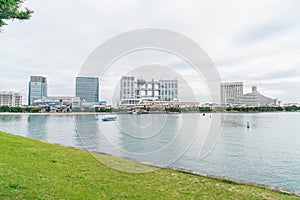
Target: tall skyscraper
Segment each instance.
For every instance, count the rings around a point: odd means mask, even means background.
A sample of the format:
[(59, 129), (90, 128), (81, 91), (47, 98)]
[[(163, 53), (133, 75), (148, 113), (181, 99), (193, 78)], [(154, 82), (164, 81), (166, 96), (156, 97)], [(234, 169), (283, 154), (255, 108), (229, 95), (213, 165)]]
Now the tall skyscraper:
[(32, 105), (33, 104), (35, 100), (40, 99), (47, 96), (47, 79), (46, 77), (38, 76), (31, 76), (30, 78), (28, 96), (28, 105)]
[(231, 98), (235, 98), (239, 96), (243, 95), (243, 82), (227, 82), (225, 83), (221, 83), (220, 86), (220, 92), (221, 102), (222, 104), (226, 104), (228, 99)]
[(80, 100), (83, 102), (90, 103), (94, 103), (99, 101), (99, 81), (98, 77), (76, 77), (76, 97), (80, 97)]

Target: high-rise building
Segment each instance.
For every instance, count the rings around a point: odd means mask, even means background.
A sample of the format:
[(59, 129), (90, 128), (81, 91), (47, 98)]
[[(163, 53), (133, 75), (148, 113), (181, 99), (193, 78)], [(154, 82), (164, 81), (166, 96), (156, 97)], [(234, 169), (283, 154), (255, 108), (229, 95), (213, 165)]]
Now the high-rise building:
[(122, 76), (120, 84), (121, 84), (120, 93), (120, 99), (144, 99), (149, 98), (157, 100), (166, 101), (178, 100), (178, 81), (177, 79), (167, 80), (160, 80), (156, 81), (153, 79), (149, 81), (140, 78), (135, 81), (135, 77), (126, 76)]
[(80, 99), (82, 102), (89, 103), (94, 103), (99, 102), (99, 81), (98, 77), (76, 77), (76, 97), (80, 97)]
[(243, 82), (225, 82), (220, 84), (220, 90), (221, 104), (225, 104), (227, 103), (229, 98), (235, 98), (239, 96), (243, 95)]
[(121, 81), (120, 85), (121, 83), (120, 98), (123, 99), (128, 99), (135, 98), (135, 86), (134, 77), (124, 76), (123, 76), (121, 80)]
[(38, 76), (31, 76), (30, 78), (28, 96), (28, 105), (32, 105), (33, 104), (35, 100), (42, 99), (42, 98), (47, 96), (47, 79), (46, 77)]
[(165, 101), (176, 100), (178, 99), (178, 80), (176, 79), (172, 80), (160, 80), (159, 83), (160, 99)]
[(1, 92), (0, 93), (0, 106), (21, 106), (22, 104), (22, 97), (19, 93), (11, 92), (12, 91), (8, 92), (5, 91)]

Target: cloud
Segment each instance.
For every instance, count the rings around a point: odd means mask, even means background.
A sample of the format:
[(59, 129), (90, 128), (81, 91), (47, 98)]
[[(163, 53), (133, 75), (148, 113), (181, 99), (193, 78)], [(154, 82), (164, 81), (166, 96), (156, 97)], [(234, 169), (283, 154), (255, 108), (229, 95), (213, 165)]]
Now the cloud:
[(264, 42), (267, 40), (272, 39), (272, 37), (279, 37), (290, 30), (291, 29), (295, 28), (295, 24), (294, 24), (290, 21), (272, 20), (272, 21), (265, 24), (259, 24), (255, 26), (250, 29), (244, 31), (238, 39), (238, 44), (243, 43), (252, 43), (259, 42), (263, 41)]
[[(223, 80), (237, 80), (252, 83), (264, 83), (272, 96), (278, 94), (279, 98), (289, 101), (293, 100), (300, 101), (300, 93), (293, 94), (289, 93), (282, 95), (286, 90), (287, 86), (295, 88), (291, 92), (299, 90), (299, 85), (295, 79), (293, 86), (283, 77), (298, 77), (299, 73), (300, 35), (299, 21), (300, 15), (298, 11), (300, 1), (294, 0), (240, 1), (236, 0), (220, 1), (216, 0), (208, 1), (182, 1), (178, 0), (154, 1), (125, 0), (119, 1), (99, 0), (79, 0), (74, 2), (53, 0), (34, 0), (26, 2), (26, 6), (35, 11), (33, 17), (28, 21), (20, 23), (15, 21), (6, 26), (0, 36), (0, 90), (19, 90), (27, 86), (30, 75), (43, 75), (48, 77), (49, 95), (65, 94), (70, 95), (74, 94), (74, 79), (82, 64), (91, 52), (101, 43), (122, 32), (145, 27), (151, 27), (169, 29), (183, 34), (195, 41), (202, 46), (215, 63)], [(183, 74), (189, 74), (179, 63), (171, 59), (167, 63), (181, 70)], [(276, 86), (276, 91), (270, 87), (269, 83)], [(159, 58), (151, 57), (154, 61)], [(114, 75), (110, 76), (114, 81)]]

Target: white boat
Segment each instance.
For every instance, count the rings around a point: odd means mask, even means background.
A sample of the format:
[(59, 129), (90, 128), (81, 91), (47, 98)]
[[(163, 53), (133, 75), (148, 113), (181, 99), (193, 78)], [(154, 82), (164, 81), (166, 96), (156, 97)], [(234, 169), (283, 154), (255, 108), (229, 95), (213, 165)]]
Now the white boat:
[(102, 121), (116, 121), (117, 117), (114, 115), (106, 115), (102, 117)]

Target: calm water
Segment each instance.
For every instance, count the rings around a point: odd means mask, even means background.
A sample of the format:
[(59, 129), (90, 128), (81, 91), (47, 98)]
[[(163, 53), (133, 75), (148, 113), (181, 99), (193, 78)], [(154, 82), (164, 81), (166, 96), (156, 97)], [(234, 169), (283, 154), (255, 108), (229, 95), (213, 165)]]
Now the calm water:
[[(193, 171), (229, 177), (292, 189), (300, 192), (300, 113), (272, 113), (238, 114), (215, 114), (203, 116), (198, 114), (182, 114), (166, 115), (162, 114), (140, 115), (118, 115), (117, 122), (101, 122), (101, 115), (29, 115), (25, 114), (19, 115), (0, 115), (0, 130), (6, 132), (55, 143), (82, 148), (86, 148), (93, 151), (100, 151), (165, 165), (170, 164), (174, 166), (193, 170)], [(216, 127), (220, 125), (214, 122), (215, 119), (220, 119), (222, 123), (222, 130), (219, 137), (206, 135), (210, 127)], [(207, 156), (204, 150), (206, 141), (211, 145), (217, 143)], [(250, 129), (245, 128), (248, 120), (250, 124)]]

